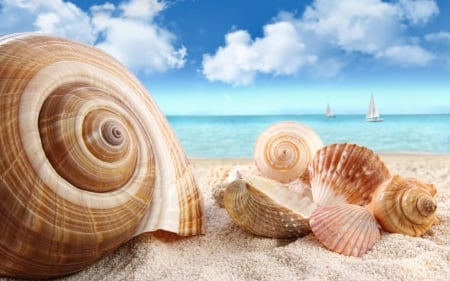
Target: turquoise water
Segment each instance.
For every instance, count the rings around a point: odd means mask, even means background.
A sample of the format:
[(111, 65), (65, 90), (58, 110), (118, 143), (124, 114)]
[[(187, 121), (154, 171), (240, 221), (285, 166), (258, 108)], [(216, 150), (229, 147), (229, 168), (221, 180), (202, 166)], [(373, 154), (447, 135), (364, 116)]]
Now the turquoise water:
[(450, 153), (450, 115), (383, 115), (384, 122), (365, 122), (365, 116), (359, 115), (346, 115), (328, 119), (321, 115), (292, 115), (287, 116), (279, 115), (275, 116), (168, 116), (169, 121), (189, 157), (214, 158), (234, 158), (253, 157), (253, 146), (259, 134), (272, 124), (279, 121), (292, 120), (304, 123), (314, 129), (319, 135), (325, 144), (348, 142), (355, 143), (366, 146), (380, 153), (410, 152), (415, 153)]

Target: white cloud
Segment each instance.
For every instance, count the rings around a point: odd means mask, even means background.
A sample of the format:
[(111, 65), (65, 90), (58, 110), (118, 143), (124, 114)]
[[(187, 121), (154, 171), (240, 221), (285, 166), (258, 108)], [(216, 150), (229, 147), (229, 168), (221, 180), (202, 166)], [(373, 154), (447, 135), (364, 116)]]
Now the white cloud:
[(213, 81), (217, 80), (238, 85), (251, 83), (258, 72), (276, 75), (288, 75), (296, 73), (303, 66), (315, 63), (316, 57), (305, 52), (305, 46), (296, 29), (293, 23), (288, 21), (281, 21), (264, 26), (264, 37), (252, 40), (247, 31), (240, 30), (232, 32), (226, 35), (226, 39), (225, 46), (219, 48), (214, 56), (208, 54), (204, 55), (203, 62), (203, 73), (209, 81)]
[(431, 62), (436, 57), (432, 54), (419, 46), (409, 45), (402, 45), (400, 46), (394, 46), (390, 47), (377, 55), (377, 57), (387, 59), (391, 63), (392, 63), (404, 66), (425, 66)]
[(126, 66), (137, 73), (141, 72), (148, 73), (165, 71), (172, 68), (179, 68), (184, 66), (187, 51), (185, 47), (175, 48), (176, 38), (172, 33), (154, 22), (154, 17), (166, 7), (165, 2), (156, 0), (135, 0), (123, 1), (117, 6), (107, 2), (103, 5), (92, 6), (89, 13), (82, 10), (74, 4), (60, 0), (32, 0), (28, 1), (6, 0), (0, 0), (0, 16), (2, 23), (0, 27), (0, 33), (27, 32), (38, 32), (55, 35), (95, 45), (114, 56)]
[(437, 5), (434, 0), (399, 0), (399, 11), (401, 15), (402, 15), (413, 24), (424, 24), (428, 22), (432, 17), (436, 16), (439, 12)]
[[(315, 76), (327, 77), (338, 75), (342, 68), (349, 64), (348, 57), (360, 54), (403, 66), (425, 66), (434, 59), (434, 55), (423, 48), (411, 38), (406, 35), (406, 31), (409, 25), (424, 24), (428, 22), (439, 13), (436, 3), (430, 0), (398, 0), (398, 2), (384, 2), (380, 0), (348, 0), (344, 1), (324, 0), (314, 0), (299, 18), (289, 13), (282, 13), (270, 23), (264, 26), (264, 36), (253, 40), (248, 32), (243, 30), (230, 32), (226, 37), (225, 45), (217, 49), (215, 54), (206, 54), (203, 58), (203, 67), (202, 72), (209, 81), (220, 81), (233, 84), (250, 84), (260, 72), (275, 75), (293, 75), (303, 69)], [(232, 41), (230, 37), (239, 36), (240, 40)]]
[(396, 7), (390, 4), (382, 2), (378, 0), (351, 0), (343, 1), (315, 0), (311, 6), (307, 7), (300, 22), (308, 29), (315, 33), (325, 44), (329, 44), (349, 52), (356, 51), (371, 54), (388, 46), (391, 42), (396, 40), (399, 32), (399, 22)]
[(251, 41), (250, 35), (245, 31), (236, 31), (226, 35), (226, 46), (219, 48), (214, 56), (207, 54), (203, 56), (203, 73), (209, 81), (213, 81), (217, 80), (233, 84), (242, 85), (248, 84), (252, 82), (256, 72), (249, 67), (249, 58), (251, 54), (249, 49), (249, 45)]
[(427, 34), (425, 37), (425, 40), (432, 42), (437, 42), (450, 43), (450, 32), (439, 31), (441, 32)]
[(166, 8), (166, 4), (157, 0), (133, 0), (135, 1), (123, 2), (120, 4), (120, 8), (123, 12), (123, 15), (128, 18), (135, 18), (150, 19)]
[(134, 71), (147, 73), (162, 72), (172, 68), (180, 68), (184, 66), (187, 52), (186, 47), (181, 47), (177, 49), (173, 46), (176, 38), (173, 34), (153, 22), (153, 17), (164, 8), (164, 4), (154, 1), (133, 0), (116, 7), (110, 3), (100, 6), (93, 6), (91, 9), (93, 26), (97, 32), (101, 34), (104, 39), (97, 43), (96, 46), (112, 55)]
[(0, 27), (0, 33), (29, 32), (31, 31), (51, 34), (69, 38), (88, 43), (94, 43), (96, 36), (91, 24), (89, 15), (71, 3), (60, 0), (47, 1), (45, 0), (21, 1), (11, 0), (0, 0), (0, 17), (2, 20)]

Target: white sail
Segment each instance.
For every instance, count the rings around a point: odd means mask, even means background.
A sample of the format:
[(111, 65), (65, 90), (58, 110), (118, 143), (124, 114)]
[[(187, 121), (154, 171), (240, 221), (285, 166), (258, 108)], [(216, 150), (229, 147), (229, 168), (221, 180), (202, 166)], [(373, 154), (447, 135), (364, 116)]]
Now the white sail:
[(334, 118), (335, 116), (333, 113), (331, 108), (329, 104), (327, 104), (326, 113), (326, 117), (330, 118)]
[(368, 110), (366, 116), (366, 120), (369, 121), (383, 121), (382, 117), (381, 119), (378, 110), (375, 103), (373, 95), (371, 95), (371, 97)]

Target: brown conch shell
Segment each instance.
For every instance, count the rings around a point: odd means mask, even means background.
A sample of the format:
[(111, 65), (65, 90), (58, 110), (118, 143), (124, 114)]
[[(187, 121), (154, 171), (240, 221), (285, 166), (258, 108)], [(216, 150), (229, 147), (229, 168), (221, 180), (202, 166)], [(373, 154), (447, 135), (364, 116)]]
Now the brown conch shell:
[(352, 204), (342, 204), (338, 205), (333, 205), (321, 206), (315, 209), (311, 215), (310, 220), (311, 229), (314, 234), (323, 245), (333, 251), (348, 256), (354, 256), (359, 257), (371, 249), (375, 242), (381, 239), (381, 235), (380, 230), (375, 219), (369, 211), (364, 207)]
[(380, 186), (373, 195), (373, 199), (367, 207), (372, 212), (383, 229), (390, 232), (406, 234), (412, 236), (419, 236), (428, 230), (436, 219), (435, 211), (437, 207), (434, 198), (436, 190), (433, 184), (426, 184), (417, 179), (411, 178), (403, 178), (396, 174), (392, 179)]
[(242, 175), (242, 179), (238, 179), (230, 183), (225, 190), (224, 195), (224, 205), (231, 219), (236, 223), (244, 230), (253, 234), (266, 237), (279, 238), (286, 238), (303, 236), (311, 231), (308, 222), (308, 218), (316, 206), (312, 201), (310, 197), (304, 196), (304, 194), (292, 191), (286, 186), (276, 181), (255, 175), (250, 174)]
[(381, 158), (371, 150), (365, 147), (354, 144), (343, 143), (328, 145), (319, 150), (310, 165), (309, 168), (311, 179), (311, 187), (314, 202), (320, 205), (331, 205), (348, 203), (361, 205), (365, 205), (369, 203), (371, 199), (371, 195), (377, 187), (391, 177), (390, 173)]
[(60, 38), (29, 34), (15, 34), (0, 38), (0, 142), (2, 149), (0, 160), (0, 275), (28, 278), (45, 278), (73, 273), (95, 262), (131, 238), (143, 232), (161, 229), (184, 235), (204, 234), (204, 214), (200, 195), (188, 161), (177, 138), (165, 118), (140, 82), (112, 57), (93, 47)]
[(284, 121), (273, 124), (262, 133), (257, 139), (254, 148), (254, 160), (258, 169), (263, 176), (270, 178), (283, 183), (288, 183), (300, 177), (304, 172), (317, 150), (324, 146), (319, 136), (308, 126), (298, 122), (292, 121)]

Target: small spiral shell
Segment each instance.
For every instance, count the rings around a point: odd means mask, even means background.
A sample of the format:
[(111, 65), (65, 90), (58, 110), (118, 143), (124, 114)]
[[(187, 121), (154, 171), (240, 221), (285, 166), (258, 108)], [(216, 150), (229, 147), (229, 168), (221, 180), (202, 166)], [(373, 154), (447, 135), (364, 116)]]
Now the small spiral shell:
[(90, 265), (134, 236), (146, 231), (161, 229), (175, 232), (181, 235), (192, 235), (205, 232), (202, 202), (188, 160), (167, 121), (145, 89), (126, 69), (110, 56), (93, 47), (60, 38), (30, 34), (15, 34), (0, 38), (0, 142), (2, 149), (0, 160), (0, 223), (2, 227), (0, 234), (0, 275), (28, 278), (46, 278), (72, 273)]
[(367, 207), (373, 213), (377, 220), (384, 230), (395, 233), (400, 233), (412, 236), (420, 236), (428, 230), (436, 219), (435, 213), (437, 206), (433, 197), (437, 191), (433, 185), (424, 183), (417, 179), (411, 178), (403, 178), (396, 174), (392, 179), (379, 187), (373, 195), (373, 199)]
[(268, 128), (258, 137), (254, 147), (254, 157), (255, 163), (261, 174), (274, 180), (284, 183), (288, 183), (298, 178), (303, 174), (316, 151), (321, 148), (323, 144), (319, 136), (309, 127), (300, 123), (292, 121), (283, 121), (272, 125)]

